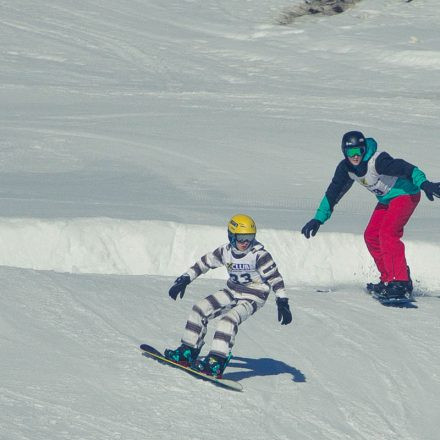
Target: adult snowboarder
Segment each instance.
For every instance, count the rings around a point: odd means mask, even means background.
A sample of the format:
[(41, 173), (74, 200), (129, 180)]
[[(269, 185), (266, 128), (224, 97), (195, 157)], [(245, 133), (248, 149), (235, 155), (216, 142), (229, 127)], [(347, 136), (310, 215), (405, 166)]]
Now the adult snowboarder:
[[(290, 324), (292, 318), (283, 280), (271, 255), (256, 239), (256, 226), (252, 218), (246, 215), (240, 214), (233, 216), (228, 224), (228, 243), (203, 256), (185, 273), (177, 278), (168, 295), (175, 300), (179, 294), (182, 298), (189, 283), (209, 270), (225, 266), (229, 275), (226, 287), (207, 297), (194, 305), (187, 321), (180, 345), (176, 350), (169, 349), (165, 350), (165, 357), (183, 365), (189, 365), (200, 372), (217, 377), (221, 376), (231, 357), (231, 352), (239, 326), (264, 305), (271, 290), (275, 293), (278, 312), (278, 319), (282, 325)], [(208, 321), (217, 317), (221, 317), (217, 325), (209, 354), (203, 359), (198, 359), (207, 330)]]
[(372, 138), (366, 138), (360, 131), (350, 131), (343, 135), (341, 146), (344, 158), (338, 165), (333, 178), (314, 217), (301, 230), (307, 239), (315, 235), (322, 224), (329, 219), (335, 206), (352, 185), (355, 180), (375, 195), (378, 201), (364, 233), (364, 238), (368, 249), (374, 260), (380, 275), (380, 283), (368, 283), (367, 289), (388, 298), (403, 298), (411, 294), (413, 287), (405, 255), (405, 248), (401, 240), (405, 226), (420, 201), (420, 188), (424, 191), (429, 200), (433, 201), (434, 197), (440, 197), (440, 183), (430, 182), (419, 168), (401, 159), (395, 159), (386, 152), (377, 152), (377, 142)]

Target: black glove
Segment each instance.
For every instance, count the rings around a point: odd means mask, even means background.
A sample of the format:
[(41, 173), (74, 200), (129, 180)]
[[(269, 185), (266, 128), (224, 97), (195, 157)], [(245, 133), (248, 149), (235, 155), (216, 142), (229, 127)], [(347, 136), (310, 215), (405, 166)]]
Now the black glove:
[(320, 226), (322, 222), (316, 219), (312, 219), (302, 228), (301, 232), (308, 240), (311, 236), (315, 236), (318, 231)]
[(173, 286), (169, 289), (169, 295), (172, 299), (176, 300), (178, 296), (180, 292), (180, 298), (183, 298), (185, 291), (186, 287), (191, 281), (189, 276), (187, 275), (183, 275), (178, 277), (175, 281)]
[(288, 298), (276, 298), (276, 302), (278, 310), (278, 321), (281, 322), (281, 325), (286, 325), (292, 322), (292, 315), (289, 306), (288, 302)]
[(434, 196), (440, 198), (440, 182), (435, 183), (428, 181), (426, 181), (421, 184), (420, 188), (424, 191), (427, 197), (430, 201), (434, 201)]

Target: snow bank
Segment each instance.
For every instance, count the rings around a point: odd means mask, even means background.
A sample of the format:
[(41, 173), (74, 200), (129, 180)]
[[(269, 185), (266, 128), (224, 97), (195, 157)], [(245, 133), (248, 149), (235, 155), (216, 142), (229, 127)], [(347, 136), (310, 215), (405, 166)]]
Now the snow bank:
[[(146, 274), (150, 275), (175, 276), (180, 274), (202, 255), (226, 241), (226, 227), (201, 226), (160, 221), (133, 221), (103, 218), (52, 220), (28, 219), (4, 219), (0, 220), (0, 265), (61, 272), (136, 275)], [(307, 285), (331, 287), (374, 279), (378, 276), (373, 262), (366, 249), (361, 235), (320, 232), (315, 238), (307, 240), (297, 231), (264, 229), (258, 232), (258, 237), (273, 255), (288, 285)], [(406, 242), (408, 259), (414, 277), (420, 288), (435, 289), (440, 288), (440, 278), (437, 271), (440, 249), (439, 243), (415, 242)], [(226, 271), (219, 269), (204, 275), (210, 278), (225, 278)]]

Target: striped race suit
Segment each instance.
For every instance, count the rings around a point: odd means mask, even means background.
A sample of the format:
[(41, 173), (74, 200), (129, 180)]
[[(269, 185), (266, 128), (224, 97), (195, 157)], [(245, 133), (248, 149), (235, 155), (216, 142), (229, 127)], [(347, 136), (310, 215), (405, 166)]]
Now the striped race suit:
[(208, 296), (194, 305), (188, 319), (182, 339), (183, 344), (199, 349), (203, 346), (209, 320), (220, 316), (213, 340), (210, 352), (224, 357), (228, 356), (233, 346), (239, 325), (252, 315), (264, 305), (272, 288), (277, 297), (286, 297), (284, 282), (270, 253), (266, 251), (261, 243), (255, 241), (254, 244), (246, 253), (242, 253), (233, 248), (230, 244), (226, 244), (205, 255), (190, 268), (186, 273), (192, 281), (209, 270), (225, 266), (229, 275), (226, 287)]

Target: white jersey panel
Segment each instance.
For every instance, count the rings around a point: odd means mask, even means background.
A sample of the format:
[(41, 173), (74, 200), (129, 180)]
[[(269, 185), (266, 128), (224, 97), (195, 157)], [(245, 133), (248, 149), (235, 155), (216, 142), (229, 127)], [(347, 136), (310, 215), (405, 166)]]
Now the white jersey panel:
[(250, 288), (252, 283), (256, 283), (260, 284), (264, 282), (257, 269), (257, 253), (250, 252), (240, 258), (235, 257), (231, 251), (224, 254), (225, 262), (225, 266), (228, 272), (230, 281), (236, 284), (246, 285)]
[(265, 300), (272, 288), (277, 297), (286, 297), (284, 282), (271, 255), (266, 251), (261, 243), (255, 242), (252, 248), (245, 254), (233, 250), (230, 244), (226, 244), (203, 256), (186, 272), (190, 277), (191, 281), (209, 270), (224, 266), (228, 272), (229, 278), (226, 286), (236, 292), (253, 295)]
[(351, 172), (348, 172), (349, 176), (354, 180), (359, 183), (367, 189), (378, 196), (382, 196), (388, 193), (393, 187), (397, 181), (398, 177), (394, 176), (380, 175), (377, 171), (375, 166), (376, 160), (380, 153), (381, 152), (376, 152), (371, 158), (368, 163), (367, 171), (365, 175), (360, 177)]

